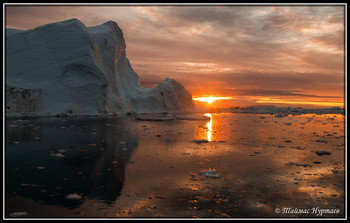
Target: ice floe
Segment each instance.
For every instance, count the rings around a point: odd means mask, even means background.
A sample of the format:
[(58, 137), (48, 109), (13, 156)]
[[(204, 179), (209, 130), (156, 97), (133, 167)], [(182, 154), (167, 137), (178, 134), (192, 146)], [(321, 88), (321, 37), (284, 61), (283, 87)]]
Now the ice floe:
[(71, 200), (78, 200), (82, 199), (82, 196), (79, 195), (75, 193), (71, 194), (69, 194), (64, 198)]
[(221, 176), (220, 172), (219, 174), (215, 169), (211, 169), (207, 170), (203, 170), (199, 172), (199, 175), (209, 178), (220, 178)]
[(19, 217), (23, 217), (28, 215), (28, 213), (26, 212), (12, 212), (14, 213), (10, 213), (9, 216), (12, 217), (16, 217), (14, 218)]
[(326, 155), (330, 155), (331, 153), (331, 152), (324, 150), (319, 150), (315, 152), (317, 155), (321, 156)]

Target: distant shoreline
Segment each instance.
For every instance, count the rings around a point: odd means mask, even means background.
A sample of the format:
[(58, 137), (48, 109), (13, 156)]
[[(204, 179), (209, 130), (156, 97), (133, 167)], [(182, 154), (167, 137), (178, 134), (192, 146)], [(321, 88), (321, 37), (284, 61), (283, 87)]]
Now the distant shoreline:
[(63, 113), (52, 115), (46, 115), (28, 114), (24, 115), (18, 114), (5, 115), (5, 118), (28, 118), (61, 117), (98, 117), (102, 118), (107, 117), (133, 117), (138, 115), (154, 116), (169, 116), (174, 117), (184, 115), (192, 114), (215, 113), (235, 113), (258, 114), (265, 114), (274, 115), (277, 117), (281, 117), (289, 115), (293, 115), (314, 114), (318, 115), (327, 114), (338, 114), (345, 115), (345, 109), (340, 107), (322, 108), (309, 109), (298, 107), (299, 108), (285, 107), (278, 107), (272, 106), (258, 107), (251, 106), (247, 107), (223, 108), (210, 108), (184, 113), (132, 113), (128, 113), (112, 115), (74, 115)]
[(341, 114), (345, 115), (345, 109), (343, 108), (338, 107), (318, 108), (313, 108), (307, 109), (309, 108), (295, 107), (297, 108), (291, 107), (286, 107), (264, 106), (250, 106), (248, 107), (241, 107), (219, 108), (214, 108), (212, 109), (208, 108), (204, 108), (203, 111), (208, 112), (221, 112), (242, 113), (262, 114), (281, 115), (287, 115), (292, 114), (296, 115), (307, 114)]

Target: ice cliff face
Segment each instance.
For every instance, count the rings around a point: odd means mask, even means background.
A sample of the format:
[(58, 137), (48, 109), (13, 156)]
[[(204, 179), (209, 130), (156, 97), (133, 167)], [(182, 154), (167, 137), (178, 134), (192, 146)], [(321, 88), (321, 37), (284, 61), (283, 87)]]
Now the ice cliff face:
[(112, 21), (93, 27), (87, 27), (77, 19), (72, 19), (66, 21), (44, 25), (31, 30), (24, 30), (6, 29), (6, 57), (5, 61), (6, 83), (6, 115), (53, 115), (60, 114), (85, 115), (106, 115), (121, 114), (126, 112), (145, 113), (158, 113), (162, 112), (175, 113), (193, 111), (194, 105), (191, 94), (179, 83), (171, 79), (167, 79), (156, 87), (151, 89), (140, 87), (138, 74), (134, 72), (126, 55), (126, 46), (122, 31), (116, 23)]

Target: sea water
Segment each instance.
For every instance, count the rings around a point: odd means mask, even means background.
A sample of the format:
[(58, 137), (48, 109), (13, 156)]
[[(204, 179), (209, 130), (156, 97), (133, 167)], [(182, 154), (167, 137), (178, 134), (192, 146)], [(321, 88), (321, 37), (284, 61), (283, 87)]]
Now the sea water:
[[(16, 118), (6, 119), (4, 160), (5, 164), (5, 217), (46, 218), (226, 218), (249, 218), (276, 217), (281, 218), (304, 217), (345, 217), (344, 181), (345, 144), (344, 129), (344, 116), (337, 114), (318, 115), (313, 114), (276, 117), (272, 115), (233, 113), (213, 113), (205, 115), (211, 117), (210, 121), (200, 120), (140, 121), (131, 116), (119, 117), (76, 117)], [(323, 154), (317, 151), (328, 151)]]

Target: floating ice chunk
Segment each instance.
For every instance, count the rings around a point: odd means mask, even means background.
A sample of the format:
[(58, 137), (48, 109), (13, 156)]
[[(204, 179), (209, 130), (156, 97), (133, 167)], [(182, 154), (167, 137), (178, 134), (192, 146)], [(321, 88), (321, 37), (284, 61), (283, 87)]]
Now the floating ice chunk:
[(82, 198), (83, 197), (75, 193), (73, 194), (69, 194), (64, 198), (71, 200), (78, 200)]
[(63, 154), (59, 153), (58, 154), (57, 152), (56, 157), (61, 158), (65, 157)]
[(297, 146), (299, 147), (292, 147), (290, 148), (294, 148), (298, 150), (306, 150), (304, 148)]
[(202, 176), (204, 176), (208, 178), (220, 178), (221, 176), (221, 174), (220, 173), (216, 173), (218, 172), (214, 169), (210, 169), (208, 170), (204, 170), (199, 173)]
[(326, 140), (321, 139), (317, 139), (316, 142), (327, 143), (329, 142)]
[(12, 217), (23, 217), (29, 214), (26, 212), (12, 212), (14, 213), (10, 213), (9, 216)]
[(294, 165), (298, 166), (309, 167), (307, 166), (313, 167), (311, 165), (307, 164), (301, 164), (297, 163)]
[(320, 156), (324, 155), (328, 155), (332, 154), (328, 151), (324, 150), (319, 150), (315, 152), (316, 154)]
[(147, 116), (143, 117), (136, 117), (135, 116), (136, 120), (145, 121), (171, 121), (177, 119), (174, 117), (169, 117), (153, 116)]
[(301, 164), (297, 162), (289, 162), (284, 165), (294, 166), (294, 165), (298, 167), (301, 166), (306, 167), (310, 166), (308, 167), (313, 167), (311, 165), (307, 164)]
[(230, 215), (229, 215), (225, 213), (222, 213), (218, 216), (221, 218), (230, 218)]
[(339, 173), (339, 170), (335, 168), (331, 170), (332, 172), (336, 174), (337, 173)]
[(165, 199), (165, 196), (161, 195), (155, 195), (155, 198), (164, 199)]
[(145, 211), (149, 214), (156, 214), (156, 213), (152, 208), (148, 207), (144, 207)]
[(207, 116), (199, 115), (179, 115), (181, 116), (176, 116), (176, 119), (183, 120), (210, 120), (211, 118)]
[(293, 166), (297, 163), (295, 162), (287, 162), (289, 163), (285, 163), (285, 165)]
[(194, 142), (199, 143), (208, 143), (209, 141), (205, 139), (200, 139), (198, 140), (193, 140)]
[(63, 154), (59, 153), (56, 154), (52, 152), (48, 155), (51, 156), (59, 158), (64, 158), (65, 156)]

